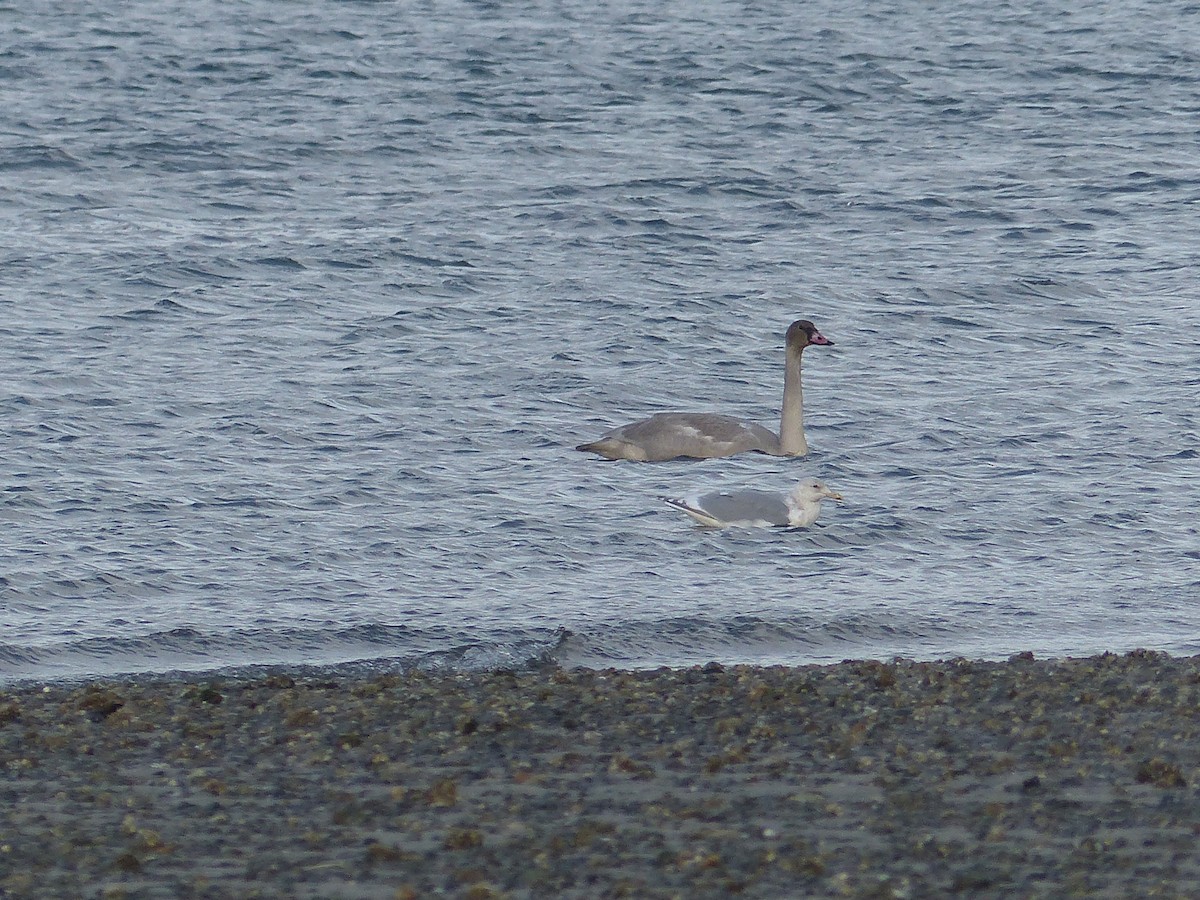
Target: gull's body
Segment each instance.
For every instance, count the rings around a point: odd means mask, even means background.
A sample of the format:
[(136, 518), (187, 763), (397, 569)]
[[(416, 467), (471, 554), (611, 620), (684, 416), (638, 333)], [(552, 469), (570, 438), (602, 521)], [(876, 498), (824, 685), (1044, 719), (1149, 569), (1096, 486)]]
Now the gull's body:
[(842, 500), (841, 495), (815, 480), (805, 480), (785, 494), (754, 490), (723, 491), (680, 498), (663, 498), (666, 503), (684, 512), (703, 525), (714, 527), (736, 526), (745, 527), (805, 527), (815, 522), (819, 515), (823, 499)]
[(803, 456), (809, 449), (804, 432), (801, 366), (803, 349), (811, 344), (832, 345), (809, 320), (797, 320), (787, 330), (784, 387), (779, 435), (756, 423), (724, 415), (704, 413), (662, 413), (611, 430), (594, 442), (579, 445), (576, 449), (596, 453), (607, 458), (641, 461), (661, 461), (680, 457), (703, 458), (725, 457), (744, 452), (757, 452), (778, 456)]

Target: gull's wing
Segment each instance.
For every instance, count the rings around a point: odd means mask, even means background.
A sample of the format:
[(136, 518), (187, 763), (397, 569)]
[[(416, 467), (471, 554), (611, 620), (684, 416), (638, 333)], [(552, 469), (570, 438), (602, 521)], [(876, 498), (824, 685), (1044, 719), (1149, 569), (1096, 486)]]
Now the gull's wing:
[(667, 503), (685, 512), (702, 523), (710, 526), (735, 524), (785, 526), (789, 525), (789, 510), (785, 499), (780, 495), (758, 490), (740, 490), (709, 493), (701, 496), (676, 499), (666, 499)]

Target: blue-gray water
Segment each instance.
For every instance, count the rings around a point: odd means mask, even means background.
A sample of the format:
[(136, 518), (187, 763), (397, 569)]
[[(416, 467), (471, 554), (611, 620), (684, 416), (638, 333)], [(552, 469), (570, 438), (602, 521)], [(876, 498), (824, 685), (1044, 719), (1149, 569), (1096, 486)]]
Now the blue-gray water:
[[(849, 657), (1071, 655), (1137, 647), (1200, 652), (1199, 416), (1200, 6), (1186, 4), (776, 2), (236, 3), (190, 2), (0, 6), (0, 625), (0, 679), (285, 664), (513, 666), (534, 658), (570, 665), (654, 666), (706, 661), (800, 663)], [(837, 346), (806, 352), (807, 457), (609, 464), (571, 449), (613, 425), (669, 408), (734, 412), (777, 427), (784, 327), (810, 317)], [(711, 486), (783, 489), (813, 473), (846, 495), (808, 531), (704, 531), (655, 498)]]

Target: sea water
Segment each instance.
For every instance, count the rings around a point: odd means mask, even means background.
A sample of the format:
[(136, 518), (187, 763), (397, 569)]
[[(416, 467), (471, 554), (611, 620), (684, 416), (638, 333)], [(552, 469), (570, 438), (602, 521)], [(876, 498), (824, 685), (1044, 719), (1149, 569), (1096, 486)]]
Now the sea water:
[[(642, 667), (709, 661), (795, 664), (861, 658), (1087, 654), (1138, 647), (1200, 652), (1198, 432), (1200, 7), (1190, 4), (827, 3), (471, 2), (410, 3), (136, 2), (17, 5), (0, 9), (0, 425), (0, 678), (46, 678), (272, 665), (487, 668), (541, 664)], [(836, 344), (805, 352), (806, 457), (610, 463), (572, 449), (612, 426), (664, 410), (719, 411), (778, 427), (784, 329), (808, 317)], [(701, 529), (658, 498), (721, 487), (784, 490), (811, 474), (844, 494), (809, 530)]]

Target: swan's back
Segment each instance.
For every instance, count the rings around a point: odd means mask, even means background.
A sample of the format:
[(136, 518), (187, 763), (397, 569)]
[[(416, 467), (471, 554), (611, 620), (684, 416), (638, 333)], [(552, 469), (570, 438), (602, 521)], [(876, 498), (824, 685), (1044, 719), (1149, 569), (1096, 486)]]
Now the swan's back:
[(662, 461), (681, 457), (700, 458), (715, 458), (753, 451), (780, 456), (779, 439), (774, 433), (758, 424), (723, 415), (695, 413), (661, 413), (609, 431), (596, 441), (578, 446), (578, 450), (593, 452), (611, 459), (626, 459), (640, 461)]

